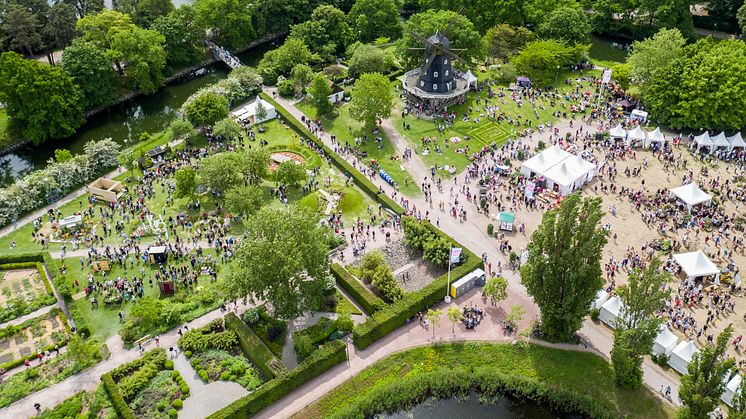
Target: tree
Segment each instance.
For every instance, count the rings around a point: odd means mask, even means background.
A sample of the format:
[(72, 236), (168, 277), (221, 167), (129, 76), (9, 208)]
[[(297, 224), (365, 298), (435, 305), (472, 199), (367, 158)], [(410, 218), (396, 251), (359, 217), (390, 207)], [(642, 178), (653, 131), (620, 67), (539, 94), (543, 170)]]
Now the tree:
[(332, 56), (342, 51), (351, 41), (353, 37), (352, 33), (352, 29), (348, 23), (344, 12), (331, 5), (320, 5), (314, 10), (310, 19), (296, 25), (292, 26), (290, 37), (298, 39), (305, 43), (310, 50), (330, 60)]
[(524, 4), (525, 0), (474, 0), (469, 2), (468, 7), (464, 7), (463, 1), (459, 0), (419, 0), (419, 6), (421, 6), (421, 10), (449, 10), (463, 13), (475, 26), (478, 31), (484, 32), (493, 25), (498, 22), (510, 25), (523, 27), (525, 25)]
[(446, 310), (446, 314), (449, 320), (452, 324), (452, 333), (455, 333), (455, 324), (462, 319), (462, 315), (461, 310), (458, 306), (451, 306)]
[(620, 64), (617, 64), (611, 67), (613, 78), (620, 84), (623, 89), (627, 89), (631, 81), (632, 66), (628, 63), (624, 63)]
[(739, 418), (746, 417), (746, 380), (742, 380), (732, 399), (732, 405), (729, 417)]
[(729, 324), (717, 338), (715, 344), (708, 344), (697, 353), (693, 355), (692, 359), (688, 366), (688, 374), (682, 376), (679, 391), (679, 397), (683, 405), (677, 414), (680, 418), (685, 419), (706, 418), (712, 412), (719, 403), (719, 399), (723, 392), (728, 379), (723, 377), (730, 377), (736, 361), (731, 357), (726, 357), (726, 352), (733, 328)]
[(511, 310), (505, 318), (505, 322), (512, 325), (517, 329), (519, 323), (523, 318), (525, 314), (525, 309), (521, 305), (518, 305), (511, 307)]
[(672, 62), (683, 56), (686, 41), (679, 30), (675, 29), (663, 29), (650, 38), (640, 41), (633, 42), (632, 46), (632, 50), (626, 62), (631, 66), (631, 78), (644, 89), (649, 81), (651, 81), (656, 70), (664, 68)]
[(84, 109), (94, 109), (108, 104), (116, 100), (117, 77), (110, 60), (103, 51), (91, 43), (81, 39), (75, 39), (63, 52), (61, 66), (72, 78), (74, 82), (78, 87)]
[(309, 64), (318, 61), (318, 56), (310, 51), (306, 45), (299, 39), (289, 38), (278, 48), (267, 52), (259, 63), (258, 68), (265, 82), (269, 84), (275, 84), (278, 76), (289, 76), (293, 68), (299, 64)]
[(737, 15), (738, 9), (745, 3), (740, 0), (711, 0), (707, 2), (706, 8), (708, 12), (708, 15), (729, 21), (733, 21), (737, 20)]
[(191, 198), (195, 196), (197, 191), (197, 175), (193, 167), (189, 166), (184, 166), (175, 172), (176, 187), (175, 194), (176, 198)]
[(565, 197), (559, 207), (545, 213), (539, 226), (532, 236), (528, 248), (528, 260), (521, 270), (521, 281), (541, 310), (542, 331), (547, 338), (553, 340), (565, 340), (571, 337), (580, 327), (583, 318), (587, 315), (598, 290), (603, 284), (600, 262), (602, 250), (607, 241), (606, 232), (598, 227), (603, 214), (600, 198), (582, 198), (578, 192)]
[(661, 270), (661, 262), (654, 258), (643, 271), (636, 267), (630, 275), (627, 284), (619, 288), (619, 292), (623, 305), (623, 309), (616, 323), (614, 333), (614, 345), (611, 352), (611, 358), (616, 384), (621, 387), (629, 389), (638, 388), (642, 385), (643, 373), (642, 368), (643, 356), (649, 353), (654, 341), (665, 319), (655, 316), (655, 312), (665, 305), (669, 292), (664, 287), (669, 278), (668, 272)]
[(537, 28), (537, 35), (543, 38), (549, 38), (562, 39), (572, 44), (585, 43), (589, 41), (589, 37), (591, 30), (589, 20), (584, 10), (574, 7), (560, 7), (550, 13)]
[(523, 47), (517, 56), (511, 60), (520, 74), (527, 75), (531, 77), (538, 85), (550, 85), (556, 82), (559, 73), (571, 65), (576, 64), (587, 57), (589, 45), (578, 45), (570, 46), (563, 40), (550, 39), (546, 40), (539, 40), (530, 42)]
[(365, 253), (361, 260), (359, 267), (359, 276), (362, 281), (367, 284), (371, 283), (377, 269), (381, 266), (388, 266), (384, 255), (381, 250), (376, 249), (372, 251)]
[(745, 1), (743, 5), (738, 9), (737, 14), (737, 19), (742, 32), (746, 32), (746, 3)]
[(186, 118), (196, 125), (201, 126), (213, 125), (220, 120), (227, 117), (229, 111), (227, 98), (215, 92), (209, 91), (205, 91), (194, 99), (186, 104), (185, 111)]
[(53, 51), (66, 47), (75, 37), (75, 25), (77, 18), (75, 10), (71, 5), (64, 3), (56, 3), (51, 7), (47, 21), (42, 30), (42, 34), (47, 51), (47, 58), (51, 65), (55, 65), (52, 55)]
[(95, 340), (93, 340), (86, 342), (79, 334), (73, 334), (67, 344), (66, 353), (70, 356), (72, 363), (72, 372), (75, 373), (79, 372), (91, 364), (92, 360), (99, 358), (99, 347)]
[(704, 38), (684, 48), (684, 56), (656, 71), (643, 92), (642, 99), (654, 116), (661, 122), (674, 128), (709, 129), (739, 129), (746, 124), (746, 98), (742, 93), (741, 87), (746, 85), (746, 44), (740, 41), (730, 40), (716, 42), (710, 38)]
[(304, 93), (306, 85), (308, 85), (314, 77), (314, 73), (310, 66), (306, 64), (296, 64), (291, 71), (291, 77), (293, 81), (296, 94), (298, 97)]
[(490, 298), (493, 306), (499, 301), (505, 300), (507, 297), (507, 292), (508, 282), (506, 278), (500, 277), (490, 277), (486, 282), (483, 288), (483, 292), (486, 296)]
[(260, 182), (262, 178), (266, 177), (270, 161), (270, 152), (264, 148), (253, 148), (243, 153), (242, 157), (241, 166), (244, 176), (252, 185)]
[(197, 135), (197, 132), (191, 123), (181, 118), (177, 118), (170, 122), (168, 128), (171, 132), (172, 138), (174, 140), (182, 140), (188, 142)]
[(155, 30), (164, 36), (164, 48), (167, 53), (166, 61), (169, 66), (173, 68), (188, 65), (198, 62), (203, 56), (201, 44), (204, 38), (205, 29), (201, 26), (194, 8), (188, 5), (183, 5), (177, 9), (172, 11), (165, 16), (161, 16), (154, 20), (151, 29)]
[(256, 105), (255, 112), (256, 120), (260, 121), (264, 121), (267, 117), (268, 112), (266, 108), (263, 103), (265, 103), (261, 100), (258, 100)]
[(64, 163), (68, 161), (72, 160), (73, 156), (71, 152), (69, 150), (65, 149), (56, 149), (54, 153), (55, 158), (54, 158), (56, 162), (60, 163)]
[(243, 128), (233, 117), (227, 117), (214, 124), (213, 130), (213, 134), (221, 137), (228, 140), (236, 140), (240, 137), (243, 132)]
[(692, 15), (690, 9), (691, 2), (679, 0), (652, 0), (630, 1), (602, 0), (593, 0), (590, 6), (593, 11), (591, 22), (594, 32), (612, 34), (623, 34), (634, 39), (641, 39), (649, 36), (663, 28), (677, 28), (688, 38), (692, 37), (693, 33)]
[(527, 20), (538, 27), (556, 10), (561, 8), (582, 9), (579, 3), (575, 0), (527, 0), (524, 6), (524, 10)]
[(225, 201), (226, 208), (239, 215), (248, 216), (254, 214), (262, 207), (264, 198), (264, 191), (258, 186), (250, 185), (246, 186), (242, 185), (230, 189), (226, 194)]
[(274, 309), (274, 316), (287, 320), (293, 319), (319, 306), (323, 300), (329, 269), (328, 251), (325, 238), (326, 232), (318, 223), (313, 215), (295, 206), (290, 206), (279, 210), (264, 208), (245, 222), (245, 239), (240, 241), (236, 248), (230, 271), (226, 279), (227, 290), (232, 297), (266, 302)]
[(49, 66), (33, 60), (26, 60), (18, 54), (13, 52), (0, 53), (0, 102), (6, 103), (6, 108), (10, 117), (20, 122), (23, 127), (23, 134), (37, 145), (50, 138), (63, 138), (72, 134), (84, 121), (79, 93), (70, 76), (61, 68)]
[(349, 75), (352, 77), (358, 77), (362, 74), (367, 73), (374, 73), (387, 74), (393, 65), (394, 58), (389, 53), (385, 53), (382, 49), (371, 45), (364, 44), (354, 49), (354, 51), (349, 61)]
[(517, 54), (524, 45), (534, 39), (534, 33), (524, 27), (517, 27), (504, 24), (499, 24), (490, 28), (484, 36), (483, 41), (486, 46), (486, 52), (488, 56), (504, 61), (513, 55)]
[(370, 42), (381, 37), (393, 39), (398, 38), (401, 33), (401, 28), (398, 8), (394, 0), (356, 0), (348, 15), (349, 23), (358, 39), (363, 42)]
[(42, 47), (42, 39), (41, 32), (42, 26), (38, 18), (35, 14), (19, 4), (11, 3), (7, 7), (2, 19), (2, 29), (5, 34), (6, 41), (10, 49), (22, 51), (29, 56), (36, 50)]
[(451, 249), (452, 245), (451, 241), (447, 238), (443, 237), (435, 237), (425, 242), (423, 246), (423, 259), (435, 265), (442, 267), (448, 266), (450, 249)]
[(221, 196), (227, 191), (243, 183), (243, 177), (240, 170), (240, 153), (236, 152), (230, 153), (222, 153), (209, 156), (201, 160), (200, 164), (197, 170), (197, 184), (202, 185), (216, 195)]
[(333, 108), (328, 96), (332, 94), (332, 89), (330, 83), (323, 74), (317, 74), (313, 79), (308, 90), (309, 96), (309, 101), (315, 110), (317, 118), (330, 113)]
[(371, 74), (363, 74), (356, 82), (352, 91), (352, 97), (349, 111), (352, 118), (362, 122), (366, 129), (373, 129), (377, 124), (377, 119), (384, 119), (390, 116), (393, 106), (393, 99), (388, 79), (380, 74), (375, 73)]
[(217, 43), (230, 50), (245, 46), (256, 38), (256, 32), (253, 22), (253, 8), (249, 0), (196, 0), (193, 5), (200, 22), (200, 26), (209, 30)]
[(150, 27), (154, 20), (165, 15), (174, 10), (174, 4), (169, 0), (116, 0), (113, 2), (114, 10), (128, 14), (138, 26), (146, 28)]
[(104, 9), (104, 0), (62, 0), (66, 3), (72, 5), (75, 9), (78, 17), (82, 18), (87, 15), (97, 13)]
[(441, 319), (442, 314), (442, 310), (440, 309), (428, 309), (428, 310), (424, 317), (432, 327), (433, 333), (434, 336), (435, 334), (435, 328), (440, 321)]
[(285, 161), (278, 166), (275, 172), (275, 179), (281, 184), (285, 184), (292, 188), (298, 187), (302, 183), (306, 181), (308, 176), (305, 169), (302, 165), (292, 161)]
[(450, 11), (442, 11), (430, 10), (413, 15), (404, 25), (405, 30), (401, 38), (397, 43), (397, 54), (401, 59), (402, 64), (407, 68), (411, 68), (421, 65), (423, 60), (423, 51), (410, 48), (424, 48), (423, 42), (420, 37), (413, 35), (414, 33), (427, 38), (431, 37), (438, 31), (443, 32), (448, 30), (447, 35), (453, 49), (464, 49), (464, 51), (459, 51), (455, 53), (467, 61), (462, 65), (468, 68), (472, 59), (482, 56), (483, 45), (481, 36), (469, 19), (458, 13)]

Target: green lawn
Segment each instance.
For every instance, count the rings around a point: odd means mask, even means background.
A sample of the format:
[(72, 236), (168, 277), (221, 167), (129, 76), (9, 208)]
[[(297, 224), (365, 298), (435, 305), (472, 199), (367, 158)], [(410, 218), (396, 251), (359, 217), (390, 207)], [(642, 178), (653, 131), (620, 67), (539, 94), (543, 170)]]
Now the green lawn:
[[(355, 147), (355, 138), (361, 138), (366, 134), (368, 139), (360, 145), (361, 152), (367, 152), (367, 157), (361, 159), (367, 163), (371, 160), (376, 160), (383, 170), (387, 172), (397, 184), (399, 190), (408, 196), (419, 196), (421, 191), (412, 177), (402, 166), (398, 156), (391, 142), (381, 130), (378, 135), (382, 137), (382, 147), (378, 149), (378, 144), (374, 141), (375, 135), (372, 133), (365, 133), (361, 124), (349, 116), (349, 104), (342, 104), (337, 107), (338, 115), (332, 118), (322, 117), (321, 119), (325, 130), (331, 134), (335, 135), (340, 143)], [(311, 117), (316, 114), (312, 107), (303, 101), (295, 105), (307, 116)]]
[(295, 418), (314, 418), (334, 416), (340, 409), (366, 401), (378, 390), (440, 370), (451, 370), (470, 371), (474, 368), (483, 368), (490, 371), (538, 381), (548, 386), (570, 390), (589, 396), (607, 406), (611, 414), (636, 418), (673, 418), (673, 410), (668, 406), (663, 404), (647, 388), (631, 391), (621, 390), (615, 387), (610, 364), (603, 359), (590, 353), (558, 350), (534, 345), (520, 345), (477, 343), (457, 343), (420, 347), (395, 354), (375, 363), (296, 414)]

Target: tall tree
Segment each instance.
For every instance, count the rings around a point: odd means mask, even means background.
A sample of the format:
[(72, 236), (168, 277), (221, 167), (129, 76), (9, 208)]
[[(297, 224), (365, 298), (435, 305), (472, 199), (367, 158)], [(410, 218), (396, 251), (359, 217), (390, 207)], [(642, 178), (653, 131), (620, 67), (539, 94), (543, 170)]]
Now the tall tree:
[(196, 125), (201, 126), (213, 125), (220, 120), (227, 117), (229, 111), (227, 98), (213, 91), (205, 91), (197, 96), (194, 100), (187, 102), (184, 106), (185, 115), (187, 119)]
[(244, 177), (250, 184), (258, 184), (262, 178), (266, 177), (270, 161), (270, 153), (268, 149), (255, 147), (243, 153), (240, 166)]
[(226, 194), (225, 199), (225, 204), (228, 209), (236, 214), (243, 216), (249, 216), (257, 212), (262, 206), (265, 194), (261, 187), (253, 185), (242, 185), (230, 189)]
[(329, 95), (332, 93), (332, 89), (328, 80), (321, 74), (317, 74), (314, 78), (308, 90), (310, 102), (315, 109), (317, 118), (330, 113), (332, 109), (332, 105), (329, 99)]
[(512, 60), (518, 72), (531, 77), (533, 81), (540, 85), (550, 85), (556, 82), (559, 74), (569, 66), (576, 64), (587, 57), (589, 45), (579, 45), (569, 46), (564, 40), (548, 39), (529, 42), (521, 50)]
[(296, 64), (293, 68), (291, 72), (291, 76), (297, 96), (302, 95), (305, 91), (306, 86), (312, 81), (314, 77), (314, 73), (313, 69), (309, 66), (305, 64)]
[(211, 155), (201, 160), (196, 173), (197, 184), (203, 186), (208, 189), (217, 196), (222, 196), (226, 191), (243, 184), (243, 177), (240, 170), (241, 155), (237, 152), (230, 152)]
[(213, 135), (220, 136), (227, 140), (237, 140), (244, 131), (242, 126), (233, 118), (229, 116), (221, 120), (214, 124), (213, 129)]
[(355, 48), (353, 53), (349, 60), (349, 75), (353, 77), (358, 77), (362, 74), (367, 73), (374, 73), (387, 74), (393, 65), (394, 57), (380, 48), (372, 45), (364, 44)]
[(541, 310), (542, 331), (547, 338), (554, 340), (564, 340), (569, 338), (580, 328), (582, 320), (589, 312), (590, 305), (603, 283), (600, 262), (602, 250), (607, 241), (606, 233), (599, 226), (603, 213), (600, 198), (582, 198), (579, 193), (574, 193), (565, 198), (558, 208), (546, 212), (537, 230), (533, 234), (527, 249), (529, 253), (527, 262), (521, 269), (521, 281)]
[(738, 9), (745, 3), (741, 0), (708, 0), (706, 7), (709, 15), (711, 16), (730, 21), (736, 21), (737, 17), (736, 17)]
[(394, 0), (356, 0), (348, 16), (349, 21), (355, 35), (361, 42), (370, 42), (380, 37), (394, 39), (398, 38), (401, 33), (401, 29), (399, 13), (397, 5)]
[(71, 135), (84, 121), (78, 91), (71, 77), (61, 68), (53, 67), (31, 60), (26, 60), (15, 52), (7, 52), (0, 55), (0, 101), (6, 104), (9, 116), (22, 123), (24, 135), (38, 145), (50, 138), (61, 138)]
[(94, 14), (99, 12), (104, 9), (104, 0), (61, 0), (65, 3), (72, 5), (75, 9), (78, 17), (81, 18), (90, 14)]
[(572, 44), (584, 43), (588, 43), (591, 29), (588, 17), (584, 10), (574, 7), (561, 7), (554, 10), (545, 17), (537, 29), (538, 36), (545, 38), (549, 38), (562, 39)]
[(37, 15), (20, 5), (12, 2), (7, 8), (2, 19), (2, 29), (4, 33), (10, 49), (13, 50), (21, 51), (30, 56), (43, 45), (41, 33), (42, 25)]
[(631, 66), (631, 78), (644, 89), (649, 81), (653, 78), (655, 71), (668, 65), (675, 60), (683, 56), (686, 41), (679, 30), (675, 28), (673, 29), (662, 29), (653, 36), (644, 40), (632, 42), (632, 51), (626, 62)]
[(490, 28), (484, 36), (483, 41), (486, 47), (486, 52), (489, 57), (493, 57), (498, 59), (504, 61), (513, 55), (517, 54), (523, 46), (534, 39), (534, 33), (524, 27), (517, 27), (504, 24), (499, 24)]
[(682, 419), (696, 419), (709, 417), (709, 415), (719, 403), (719, 399), (732, 372), (736, 361), (731, 357), (726, 357), (726, 352), (733, 329), (732, 325), (728, 325), (717, 338), (715, 344), (708, 344), (693, 356), (688, 366), (688, 374), (682, 376), (679, 391), (679, 397), (683, 405), (677, 415)]
[(334, 55), (343, 51), (346, 46), (350, 44), (353, 38), (352, 29), (348, 23), (344, 12), (331, 5), (320, 5), (312, 13), (311, 19), (293, 26), (291, 29), (291, 37), (299, 39), (305, 43), (311, 51), (330, 58)]
[(193, 198), (197, 192), (197, 175), (193, 167), (189, 166), (184, 166), (176, 171), (174, 176), (176, 184), (175, 195), (178, 198), (186, 197), (187, 198)]
[(264, 208), (245, 222), (245, 239), (239, 242), (226, 281), (226, 285), (230, 295), (235, 298), (245, 298), (251, 301), (265, 301), (273, 308), (275, 316), (284, 319), (293, 319), (317, 307), (323, 299), (329, 270), (328, 250), (326, 246), (326, 231), (318, 225), (316, 218), (311, 214), (294, 206), (278, 210)]
[(458, 306), (451, 306), (446, 310), (446, 314), (449, 320), (452, 324), (452, 333), (456, 332), (455, 331), (455, 324), (463, 318), (463, 316), (461, 310)]
[(203, 56), (202, 43), (205, 36), (205, 29), (201, 26), (193, 7), (187, 5), (183, 5), (164, 16), (161, 16), (154, 20), (151, 28), (159, 32), (164, 36), (164, 48), (167, 54), (167, 65), (174, 68), (199, 62)]
[[(409, 68), (421, 65), (423, 60), (423, 51), (410, 48), (424, 48), (423, 42), (420, 37), (428, 38), (438, 31), (445, 33), (451, 44), (452, 49), (464, 49), (456, 53), (465, 60), (469, 61), (474, 58), (482, 56), (482, 41), (481, 36), (469, 19), (458, 13), (450, 11), (441, 11), (429, 10), (424, 12), (413, 15), (404, 25), (405, 30), (402, 37), (397, 43), (397, 54), (402, 60), (402, 64)], [(412, 32), (417, 34), (421, 37), (413, 36)], [(463, 63), (467, 68), (470, 63)]]
[(388, 78), (378, 73), (371, 74), (363, 74), (356, 82), (353, 88), (349, 112), (353, 118), (363, 123), (366, 129), (373, 129), (377, 124), (377, 119), (384, 119), (389, 117), (393, 108), (393, 97)]
[(664, 322), (663, 318), (655, 316), (654, 313), (663, 307), (670, 292), (664, 288), (670, 277), (669, 273), (662, 270), (660, 261), (654, 258), (644, 270), (636, 269), (630, 274), (628, 283), (618, 290), (624, 307), (616, 323), (614, 333), (614, 345), (611, 352), (611, 360), (617, 385), (623, 388), (638, 388), (642, 385), (643, 375), (642, 366), (643, 356), (649, 353), (655, 338), (659, 332), (660, 327)]
[(51, 65), (55, 65), (52, 53), (57, 50), (65, 48), (72, 41), (75, 36), (75, 25), (77, 18), (75, 10), (71, 5), (64, 3), (57, 3), (51, 7), (47, 21), (42, 30), (42, 34), (47, 51), (47, 56)]
[(217, 43), (228, 49), (235, 49), (246, 45), (255, 39), (257, 34), (253, 21), (253, 5), (247, 0), (195, 0), (194, 7), (202, 27), (209, 29)]
[(474, 24), (478, 31), (484, 32), (497, 22), (517, 26), (523, 26), (525, 22), (524, 6), (525, 0), (476, 0), (470, 1), (467, 8), (462, 0), (418, 0), (422, 10), (449, 10), (462, 13)]
[(92, 109), (109, 104), (116, 98), (117, 77), (110, 60), (103, 51), (91, 43), (81, 39), (77, 39), (63, 51), (61, 66), (71, 76), (78, 87), (81, 95), (81, 103), (85, 109)]
[(486, 296), (490, 298), (493, 306), (496, 302), (501, 301), (507, 298), (507, 292), (508, 282), (506, 278), (502, 277), (490, 277), (486, 282), (483, 288), (483, 292)]
[(296, 188), (307, 180), (308, 176), (304, 167), (300, 164), (298, 164), (294, 161), (285, 161), (279, 165), (275, 172), (275, 179), (281, 184), (287, 185), (291, 188)]
[(299, 64), (310, 64), (319, 61), (318, 55), (310, 51), (307, 46), (301, 40), (293, 38), (288, 38), (281, 46), (273, 50), (267, 52), (259, 63), (258, 68), (266, 84), (275, 84), (277, 80), (278, 76), (290, 76), (292, 69)]
[(143, 28), (149, 28), (155, 19), (166, 15), (174, 9), (173, 3), (169, 0), (113, 0), (114, 10), (127, 14), (131, 17), (134, 23)]
[(524, 12), (528, 21), (537, 26), (541, 25), (554, 11), (561, 8), (582, 9), (578, 1), (574, 0), (526, 0), (524, 7)]

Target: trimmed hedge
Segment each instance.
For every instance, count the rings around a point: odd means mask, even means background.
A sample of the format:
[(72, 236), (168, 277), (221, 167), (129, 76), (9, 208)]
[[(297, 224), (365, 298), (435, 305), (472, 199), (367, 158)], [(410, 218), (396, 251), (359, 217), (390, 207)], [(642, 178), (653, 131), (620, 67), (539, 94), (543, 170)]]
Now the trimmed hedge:
[(106, 390), (119, 417), (125, 419), (136, 419), (136, 417), (122, 396), (117, 385), (112, 377), (111, 373), (104, 373), (101, 378), (105, 389)]
[(315, 136), (299, 121), (294, 117), (285, 109), (268, 95), (261, 91), (260, 95), (262, 99), (273, 105), (278, 113), (283, 117), (284, 121), (300, 135), (312, 141), (319, 147), (324, 150), (325, 153), (332, 161), (344, 174), (353, 178), (358, 187), (370, 195), (370, 197), (393, 211), (398, 215), (404, 214), (405, 210), (399, 205), (380, 191), (380, 188), (347, 162)]
[(312, 354), (305, 360), (299, 364), (297, 368), (266, 383), (250, 394), (238, 400), (209, 416), (210, 419), (218, 419), (229, 418), (234, 419), (250, 417), (280, 399), (307, 382), (333, 367), (347, 360), (346, 344), (338, 340), (329, 343)]
[[(448, 274), (446, 273), (418, 291), (407, 293), (404, 298), (389, 305), (383, 309), (376, 312), (365, 322), (355, 327), (353, 334), (354, 344), (361, 349), (366, 348), (379, 339), (406, 323), (407, 320), (415, 316), (418, 311), (423, 311), (445, 298), (448, 279)], [(460, 265), (451, 269), (451, 282), (454, 282), (476, 269), (482, 267), (482, 260), (466, 248), (463, 248)], [(437, 237), (446, 238), (455, 246), (463, 247), (456, 242), (429, 222), (424, 223)]]
[(343, 267), (337, 263), (331, 264), (331, 271), (337, 281), (336, 282), (370, 314), (371, 314), (385, 307), (385, 302), (374, 294), (357, 280)]
[(241, 348), (244, 355), (254, 363), (262, 374), (266, 380), (270, 380), (276, 376), (270, 367), (270, 363), (276, 360), (275, 355), (266, 347), (258, 336), (240, 319), (233, 313), (228, 312), (224, 319), (226, 329), (231, 330), (236, 333)]

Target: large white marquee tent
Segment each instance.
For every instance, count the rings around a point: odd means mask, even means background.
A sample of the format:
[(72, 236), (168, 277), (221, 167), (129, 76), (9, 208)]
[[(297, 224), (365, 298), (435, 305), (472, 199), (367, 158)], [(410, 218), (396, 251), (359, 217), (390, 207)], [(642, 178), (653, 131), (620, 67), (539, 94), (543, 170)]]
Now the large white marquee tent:
[(673, 255), (675, 261), (683, 270), (689, 280), (693, 280), (699, 277), (714, 275), (718, 279), (720, 273), (720, 269), (700, 250), (697, 251), (677, 254)]
[(708, 132), (704, 132), (704, 133), (694, 138), (694, 142), (696, 146), (698, 152), (700, 148), (707, 147), (708, 151), (712, 152), (714, 148), (714, 144), (710, 137)]
[(592, 180), (595, 175), (596, 165), (579, 157), (567, 152), (555, 144), (528, 160), (522, 163), (521, 168), (521, 173), (527, 177), (532, 178), (538, 176), (542, 176), (546, 179), (547, 189), (552, 189), (556, 186), (560, 194), (567, 195), (579, 188), (584, 184)]
[[(271, 119), (276, 118), (276, 110), (274, 106), (257, 96), (255, 100), (239, 108), (232, 112), (233, 116), (240, 122), (248, 122), (254, 124), (261, 123)], [(257, 114), (257, 106), (260, 102), (266, 112), (263, 118), (259, 118)]]
[(642, 130), (642, 128), (638, 125), (632, 130), (628, 132), (628, 140), (630, 141), (634, 141), (636, 140), (646, 142), (647, 138), (646, 132)]
[(699, 352), (693, 341), (681, 341), (673, 350), (669, 359), (668, 364), (677, 371), (682, 374), (687, 374), (688, 370), (688, 366), (691, 361), (694, 354)]
[(675, 188), (671, 189), (670, 193), (677, 197), (685, 203), (689, 211), (691, 211), (692, 207), (699, 204), (711, 202), (712, 197), (708, 194), (700, 189), (694, 182)]
[(644, 145), (645, 147), (649, 147), (653, 143), (665, 143), (666, 139), (659, 127), (653, 131), (648, 133), (647, 139)]
[(610, 135), (611, 139), (619, 139), (626, 140), (627, 136), (627, 132), (624, 128), (623, 129), (621, 124), (620, 124), (610, 130)]

